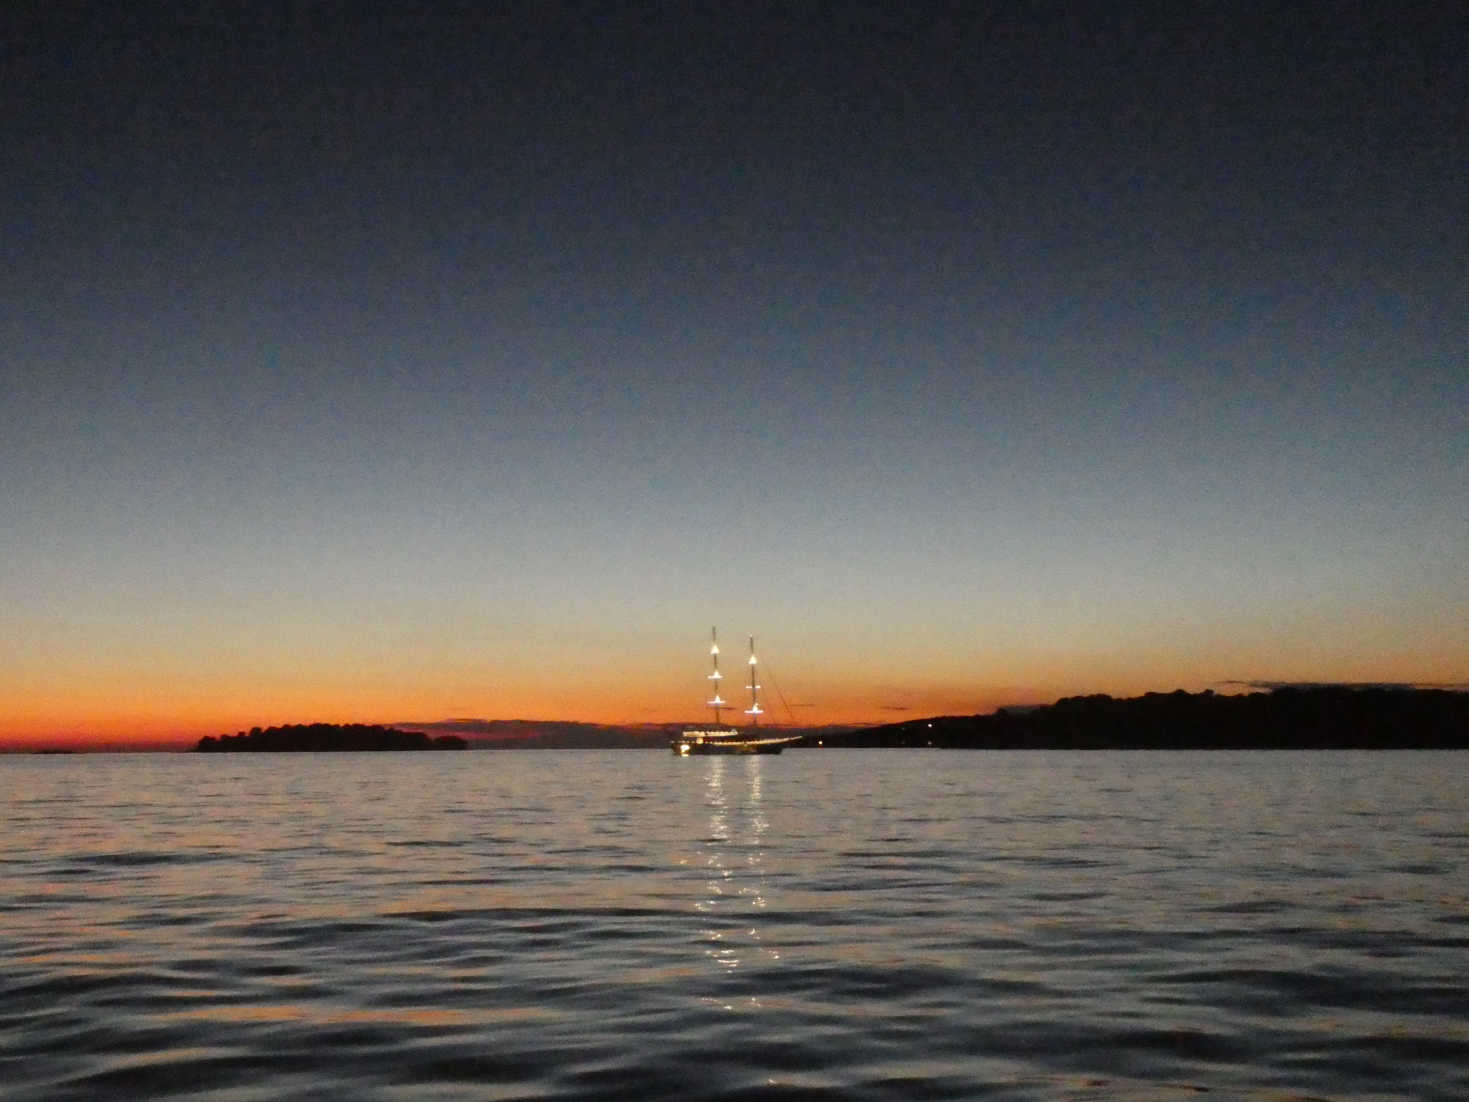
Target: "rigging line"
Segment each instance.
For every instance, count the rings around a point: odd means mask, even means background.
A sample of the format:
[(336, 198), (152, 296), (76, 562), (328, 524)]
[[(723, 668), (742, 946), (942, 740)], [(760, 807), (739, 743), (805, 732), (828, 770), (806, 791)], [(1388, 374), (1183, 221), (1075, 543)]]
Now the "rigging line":
[(762, 659), (762, 676), (769, 681), (786, 714), (788, 723), (792, 726), (796, 726), (795, 717), (790, 707), (787, 703), (767, 659)]

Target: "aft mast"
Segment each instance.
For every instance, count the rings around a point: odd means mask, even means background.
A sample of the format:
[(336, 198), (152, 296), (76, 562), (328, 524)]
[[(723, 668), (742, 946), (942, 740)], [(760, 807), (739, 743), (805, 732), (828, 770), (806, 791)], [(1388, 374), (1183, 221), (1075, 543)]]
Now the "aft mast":
[(749, 679), (750, 707), (744, 711), (750, 718), (751, 727), (758, 727), (759, 717), (763, 712), (758, 699), (758, 693), (760, 686), (757, 682), (757, 660), (754, 648), (753, 636), (749, 636), (749, 657), (748, 661), (749, 673)]
[(722, 677), (719, 667), (719, 649), (717, 641), (717, 628), (711, 628), (711, 646), (710, 650), (712, 671), (707, 679), (713, 682), (713, 697), (707, 703), (714, 711), (714, 721), (717, 728), (720, 724), (720, 712), (726, 705), (719, 695), (719, 683)]

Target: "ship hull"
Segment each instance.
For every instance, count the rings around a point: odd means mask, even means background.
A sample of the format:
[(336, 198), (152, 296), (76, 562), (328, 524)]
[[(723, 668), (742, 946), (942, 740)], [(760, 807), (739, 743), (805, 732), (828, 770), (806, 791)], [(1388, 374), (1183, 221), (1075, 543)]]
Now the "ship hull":
[(715, 730), (688, 730), (672, 741), (670, 748), (674, 754), (681, 756), (779, 754), (786, 745), (796, 740), (790, 737), (754, 737), (732, 731)]
[(672, 751), (683, 756), (728, 755), (773, 754), (781, 754), (784, 745), (776, 743), (746, 744), (742, 743), (707, 743), (675, 744)]

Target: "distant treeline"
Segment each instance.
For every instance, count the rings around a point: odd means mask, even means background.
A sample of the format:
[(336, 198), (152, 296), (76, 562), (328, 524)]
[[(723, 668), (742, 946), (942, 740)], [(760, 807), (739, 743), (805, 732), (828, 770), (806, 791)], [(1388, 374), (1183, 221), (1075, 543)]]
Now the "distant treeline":
[(232, 735), (205, 736), (195, 745), (198, 752), (306, 752), (464, 750), (468, 745), (463, 738), (451, 735), (432, 738), (424, 733), (374, 725), (354, 724), (347, 725), (316, 723), (277, 726), (263, 729), (258, 727)]
[(1327, 687), (1278, 689), (1245, 695), (1191, 694), (1181, 691), (1121, 699), (1100, 695), (1064, 698), (1051, 705), (1029, 709), (1003, 709), (991, 715), (932, 718), (864, 729), (824, 743), (828, 747), (925, 747), (999, 749), (1390, 749), (1469, 748), (1469, 693), (1439, 690)]

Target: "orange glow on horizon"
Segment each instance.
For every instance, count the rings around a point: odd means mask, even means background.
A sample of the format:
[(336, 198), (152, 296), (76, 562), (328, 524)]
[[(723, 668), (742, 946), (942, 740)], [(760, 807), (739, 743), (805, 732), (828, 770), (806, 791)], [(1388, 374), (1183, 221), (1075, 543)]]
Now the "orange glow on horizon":
[[(259, 705), (250, 705), (239, 692), (211, 701), (132, 698), (116, 704), (98, 700), (25, 704), (0, 700), (0, 750), (190, 748), (200, 737), (292, 723), (429, 723), (452, 719), (573, 721), (609, 725), (674, 724), (700, 721), (706, 717), (698, 701), (670, 704), (666, 697), (618, 697), (594, 690), (581, 692), (504, 694), (497, 699), (444, 701), (415, 694), (339, 694), (329, 691), (314, 693), (262, 694)], [(925, 716), (986, 713), (1007, 705), (1045, 703), (1067, 694), (1019, 688), (968, 690), (957, 687), (930, 687), (921, 691), (876, 693), (866, 685), (839, 690), (834, 686), (820, 695), (820, 704), (806, 693), (768, 706), (768, 722), (777, 726), (876, 725)]]
[[(562, 672), (576, 666), (550, 646), (527, 647), (497, 668), (445, 653), (376, 660), (337, 654), (332, 663), (290, 665), (275, 658), (239, 663), (227, 673), (205, 672), (172, 655), (150, 665), (146, 673), (117, 666), (99, 671), (22, 665), (0, 675), (0, 750), (189, 747), (201, 737), (296, 722), (424, 724), (453, 719), (572, 721), (611, 725), (689, 723), (707, 719), (708, 675), (702, 640), (686, 650), (664, 638), (657, 652), (618, 647), (633, 656), (615, 671), (581, 668), (571, 683)], [(1281, 681), (1451, 683), (1463, 679), (1452, 653), (1431, 664), (1408, 650), (1378, 653), (1349, 662), (1263, 653), (1221, 638), (1168, 641), (1160, 637), (1149, 652), (1080, 644), (1069, 650), (947, 650), (912, 639), (910, 654), (829, 653), (819, 662), (798, 660), (821, 647), (797, 640), (795, 658), (778, 650), (762, 655), (762, 703), (772, 724), (786, 726), (875, 725), (928, 716), (983, 714), (1008, 705), (1048, 704), (1064, 696), (1104, 693), (1122, 698), (1152, 691), (1246, 690), (1221, 684), (1220, 677), (1266, 676)], [(744, 690), (730, 694), (730, 706), (745, 708)]]

